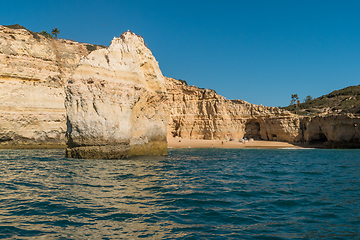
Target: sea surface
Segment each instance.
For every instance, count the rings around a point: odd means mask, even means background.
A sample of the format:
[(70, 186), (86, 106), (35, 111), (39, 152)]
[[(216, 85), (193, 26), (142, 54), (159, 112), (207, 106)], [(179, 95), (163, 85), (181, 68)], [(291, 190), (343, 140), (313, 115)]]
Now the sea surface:
[(68, 159), (64, 157), (64, 150), (0, 150), (0, 238), (7, 239), (205, 239), (360, 239), (360, 150), (288, 149), (170, 149), (167, 157), (138, 157), (122, 160), (88, 160)]

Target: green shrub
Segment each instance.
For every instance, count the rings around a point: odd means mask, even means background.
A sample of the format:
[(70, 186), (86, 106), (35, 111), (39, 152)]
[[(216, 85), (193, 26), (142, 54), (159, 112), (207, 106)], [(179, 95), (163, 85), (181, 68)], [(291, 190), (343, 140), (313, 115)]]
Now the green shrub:
[(337, 90), (330, 93), (326, 95), (321, 96), (312, 100), (308, 99), (304, 102), (300, 104), (297, 109), (293, 104), (289, 106), (281, 108), (298, 114), (297, 110), (303, 109), (312, 113), (317, 114), (321, 112), (324, 108), (330, 109), (335, 113), (339, 112), (344, 113), (350, 113), (358, 115), (360, 114), (360, 85), (356, 86), (350, 86), (343, 89)]
[(86, 44), (86, 47), (89, 52), (91, 52), (97, 50), (99, 48), (107, 48), (107, 47), (103, 45), (91, 44)]
[(46, 32), (47, 31), (43, 31), (38, 34), (40, 34), (45, 37), (51, 39), (53, 38), (50, 33)]
[(95, 45), (87, 44), (86, 47), (89, 52), (91, 52), (97, 50), (97, 47)]
[(11, 29), (22, 29), (29, 30), (25, 28), (25, 27), (18, 24), (13, 24), (15, 25), (5, 25), (5, 27), (7, 27)]
[(34, 32), (27, 30), (32, 34), (33, 38), (34, 38), (38, 41), (40, 41), (41, 38), (40, 37), (37, 32)]
[[(38, 41), (40, 41), (40, 37), (39, 37), (38, 33), (34, 32), (31, 31), (25, 28), (25, 27), (18, 24), (13, 24), (15, 25), (5, 25), (5, 27), (7, 27), (11, 29), (23, 29), (29, 32), (33, 37), (34, 38)], [(14, 37), (13, 39), (15, 39)]]

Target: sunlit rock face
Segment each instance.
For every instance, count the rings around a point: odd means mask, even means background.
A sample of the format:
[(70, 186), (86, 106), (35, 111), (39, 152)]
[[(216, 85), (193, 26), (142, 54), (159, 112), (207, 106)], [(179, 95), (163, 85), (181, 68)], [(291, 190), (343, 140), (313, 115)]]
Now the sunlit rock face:
[(336, 115), (324, 116), (306, 117), (302, 119), (304, 141), (311, 143), (324, 143), (325, 146), (331, 148), (360, 148), (360, 118), (349, 114), (347, 115)]
[(171, 107), (169, 124), (168, 129), (168, 137), (176, 137), (196, 139), (231, 139), (238, 140), (245, 137), (250, 138), (267, 140), (296, 141), (300, 141), (300, 122), (298, 116), (294, 115), (287, 111), (274, 107), (267, 107), (260, 105), (251, 104), (242, 100), (226, 100), (223, 96), (219, 95), (213, 90), (199, 88), (195, 86), (190, 86), (183, 81), (176, 80), (171, 78), (166, 78), (166, 82), (169, 96), (169, 104)]
[(67, 79), (74, 70), (81, 58), (89, 53), (85, 45), (69, 40), (62, 40), (49, 39), (39, 34), (33, 33), (25, 29), (12, 29), (0, 25), (0, 148), (32, 148), (65, 147), (65, 141), (66, 121), (64, 103), (65, 94), (63, 88), (64, 79)]
[[(114, 40), (111, 49), (101, 49), (88, 56), (90, 45), (62, 39), (57, 40), (47, 38), (24, 29), (12, 29), (0, 25), (0, 148), (41, 148), (66, 147), (65, 133), (68, 126), (69, 156), (82, 157), (80, 147), (87, 146), (87, 151), (94, 151), (89, 155), (95, 158), (95, 153), (108, 153), (119, 152), (119, 154), (109, 155), (108, 158), (118, 158), (118, 155), (145, 154), (164, 154), (165, 139), (163, 133), (166, 122), (166, 92), (163, 78), (156, 61), (141, 38), (129, 32)], [(240, 139), (244, 137), (257, 139), (293, 142), (323, 142), (329, 147), (360, 147), (359, 136), (360, 117), (339, 115), (316, 117), (301, 117), (277, 108), (251, 104), (241, 100), (227, 100), (212, 90), (199, 88), (171, 78), (166, 78), (166, 86), (169, 96), (169, 112), (167, 137), (177, 137), (197, 139)], [(70, 94), (67, 98), (67, 104), (70, 110), (68, 125), (66, 118), (64, 85), (73, 73), (66, 90)], [(77, 70), (74, 72), (81, 59), (85, 56)], [(91, 50), (100, 48), (91, 44)]]
[(262, 140), (294, 142), (307, 143), (330, 148), (360, 148), (360, 117), (349, 115), (313, 116), (299, 116), (278, 108), (252, 104), (246, 102), (242, 100), (227, 100), (222, 96), (217, 94), (214, 90), (206, 89), (202, 89), (195, 86), (189, 86), (185, 81), (166, 78), (166, 83), (169, 96), (169, 105), (171, 106), (168, 130), (168, 138), (176, 137), (194, 139), (228, 139), (238, 140), (244, 138), (252, 138)]
[(167, 93), (163, 76), (154, 57), (143, 41), (142, 37), (128, 31), (123, 34), (118, 38), (114, 38), (109, 48), (94, 51), (82, 60), (74, 73), (69, 79), (65, 88), (66, 97), (65, 104), (67, 115), (67, 156), (77, 158), (115, 159), (135, 155), (167, 155), (166, 129), (168, 118)]

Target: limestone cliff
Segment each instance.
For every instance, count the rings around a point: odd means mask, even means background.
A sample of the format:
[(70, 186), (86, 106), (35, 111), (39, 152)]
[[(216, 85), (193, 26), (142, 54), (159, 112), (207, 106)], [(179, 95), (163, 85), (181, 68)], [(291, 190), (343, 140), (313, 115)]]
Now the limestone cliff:
[[(111, 142), (118, 144), (127, 143), (139, 146), (144, 142), (147, 147), (153, 143), (164, 143), (163, 134), (156, 137), (159, 129), (164, 130), (162, 125), (158, 126), (153, 115), (164, 117), (166, 92), (163, 85), (162, 76), (157, 63), (141, 39), (128, 33), (112, 42), (119, 42), (109, 50), (105, 49), (94, 52), (89, 56), (89, 50), (100, 49), (95, 46), (62, 39), (51, 39), (24, 29), (13, 29), (0, 25), (0, 148), (65, 147), (66, 120), (64, 83), (74, 72), (82, 57), (88, 56), (82, 62), (72, 80), (73, 87), (69, 87), (66, 91), (72, 91), (79, 95), (68, 101), (81, 102), (79, 108), (87, 107), (91, 110), (82, 109), (86, 121), (80, 117), (69, 135), (69, 144), (74, 147), (96, 144), (103, 146)], [(241, 100), (227, 100), (212, 90), (199, 88), (171, 78), (166, 78), (166, 86), (169, 98), (170, 113), (167, 136), (200, 139), (219, 139), (230, 138), (237, 140), (244, 137), (257, 139), (296, 142), (324, 142), (329, 147), (360, 147), (359, 134), (360, 118), (350, 115), (310, 116), (299, 116), (277, 108), (251, 104)], [(76, 132), (82, 129), (94, 131), (95, 139), (77, 137)], [(118, 131), (113, 131), (112, 122), (124, 121), (125, 115), (131, 117), (130, 123), (119, 125)], [(86, 129), (86, 125), (99, 120), (96, 127)], [(131, 36), (133, 43), (127, 43), (121, 47), (118, 43), (127, 41)], [(106, 132), (103, 140), (99, 141), (100, 131)], [(119, 111), (124, 112), (124, 116), (116, 116)], [(110, 116), (111, 110), (116, 115)], [(122, 60), (116, 60), (119, 55)]]
[(346, 115), (335, 115), (323, 116), (305, 117), (301, 119), (302, 125), (302, 130), (303, 138), (304, 142), (313, 143), (324, 143), (324, 146), (330, 148), (360, 148), (360, 118), (349, 114)]
[(294, 141), (300, 141), (299, 134), (299, 118), (295, 115), (287, 111), (274, 107), (268, 107), (252, 104), (242, 100), (226, 100), (223, 96), (219, 95), (213, 90), (199, 88), (195, 86), (189, 86), (183, 81), (176, 80), (171, 78), (166, 78), (166, 82), (169, 96), (169, 106), (171, 106), (169, 126), (168, 127), (168, 137), (176, 137), (198, 139), (219, 139), (230, 138), (236, 140), (241, 139), (245, 137), (249, 138), (269, 140)]
[(66, 95), (65, 104), (67, 115), (67, 142), (68, 146), (67, 157), (86, 158), (120, 158), (132, 155), (163, 155), (167, 153), (166, 133), (167, 119), (168, 121), (167, 94), (164, 79), (157, 62), (150, 51), (146, 46), (142, 38), (131, 32), (126, 32), (118, 38), (114, 38), (109, 48), (94, 51), (82, 60), (74, 73), (69, 79), (65, 88)]
[(251, 104), (241, 100), (227, 100), (223, 97), (219, 95), (213, 90), (199, 88), (195, 86), (188, 86), (186, 82), (177, 80), (170, 78), (166, 78), (166, 82), (169, 96), (169, 105), (171, 106), (170, 117), (168, 128), (168, 137), (176, 137), (198, 139), (225, 139), (223, 138), (238, 140), (244, 137), (265, 140), (294, 142), (322, 145), (331, 148), (360, 148), (360, 117), (356, 117), (350, 114), (344, 115), (312, 116), (312, 117), (296, 115), (282, 109), (271, 107), (267, 107)]
[(35, 34), (25, 29), (13, 29), (0, 25), (0, 124), (0, 148), (19, 147), (64, 147), (66, 126), (65, 116), (64, 99), (65, 96), (63, 88), (64, 79), (67, 79), (74, 70), (82, 56), (86, 56), (89, 52), (84, 44), (68, 40), (59, 40), (49, 39), (39, 34)]

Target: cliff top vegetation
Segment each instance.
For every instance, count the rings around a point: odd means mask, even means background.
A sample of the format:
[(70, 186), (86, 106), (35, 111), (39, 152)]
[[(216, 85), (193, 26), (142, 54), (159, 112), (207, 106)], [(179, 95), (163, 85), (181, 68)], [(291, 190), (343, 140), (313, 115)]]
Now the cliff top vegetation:
[(300, 115), (308, 115), (331, 114), (345, 114), (350, 113), (356, 115), (360, 115), (360, 85), (355, 86), (350, 86), (340, 90), (336, 90), (326, 95), (321, 96), (317, 98), (298, 104), (293, 104), (282, 108)]
[[(41, 39), (39, 35), (41, 35), (49, 39), (54, 39), (54, 37), (49, 33), (45, 31), (40, 32), (34, 32), (30, 30), (25, 27), (18, 24), (14, 24), (12, 25), (3, 25), (6, 27), (12, 29), (23, 29), (27, 31), (32, 34), (33, 37), (38, 41), (42, 40)], [(86, 43), (85, 45), (86, 47), (89, 52), (96, 50), (100, 48), (107, 48), (106, 46), (102, 45), (92, 44), (88, 44)], [(60, 32), (60, 30), (56, 28), (52, 29), (52, 34), (54, 34), (55, 38), (56, 40), (57, 38), (57, 34), (61, 33)], [(56, 36), (55, 34), (56, 32)]]

